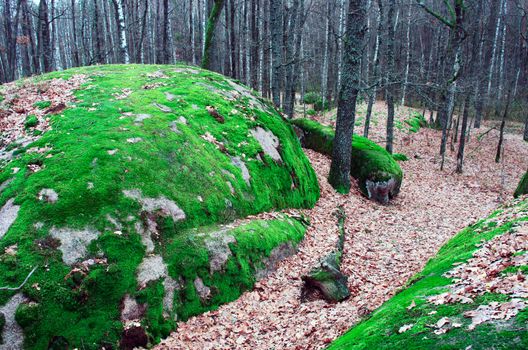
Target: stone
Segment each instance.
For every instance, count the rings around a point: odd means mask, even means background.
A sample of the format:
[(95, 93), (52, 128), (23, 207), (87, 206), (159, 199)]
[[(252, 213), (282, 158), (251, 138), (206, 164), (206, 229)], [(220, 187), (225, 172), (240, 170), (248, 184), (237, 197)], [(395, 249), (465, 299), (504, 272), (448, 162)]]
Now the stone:
[(175, 95), (168, 92), (165, 92), (165, 96), (168, 101), (170, 102), (175, 100), (176, 98), (176, 96)]
[(333, 252), (323, 258), (319, 265), (315, 268), (307, 275), (302, 277), (304, 283), (302, 293), (302, 299), (316, 290), (320, 292), (325, 300), (329, 302), (339, 302), (347, 299), (350, 295), (347, 283), (348, 278), (340, 270), (339, 252)]
[(226, 234), (226, 230), (222, 231), (214, 232), (205, 240), (205, 244), (207, 249), (209, 253), (210, 273), (212, 274), (223, 270), (225, 265), (232, 253), (228, 245), (236, 243), (236, 240), (233, 236)]
[(157, 103), (154, 103), (152, 104), (163, 112), (166, 113), (171, 113), (172, 111), (173, 110), (169, 107), (165, 105)]
[(391, 198), (395, 197), (399, 189), (398, 181), (393, 178), (388, 179), (390, 180), (375, 182), (370, 180), (366, 180), (367, 197), (378, 202), (382, 204), (388, 204)]
[(160, 255), (154, 255), (145, 257), (137, 269), (137, 281), (140, 286), (146, 286), (149, 282), (157, 280), (161, 278), (167, 277), (168, 273), (167, 266)]
[(144, 120), (149, 119), (152, 117), (150, 114), (137, 114), (135, 120), (133, 121), (137, 124), (139, 124), (143, 123)]
[(139, 324), (135, 324), (123, 330), (119, 346), (120, 349), (125, 350), (133, 350), (137, 348), (146, 348), (148, 344), (148, 337), (146, 333), (144, 328)]
[(172, 312), (174, 305), (174, 296), (176, 291), (182, 289), (182, 281), (178, 281), (173, 279), (168, 275), (163, 282), (163, 286), (165, 292), (163, 300), (163, 312), (165, 319), (169, 318)]
[(199, 296), (202, 302), (206, 302), (210, 297), (211, 296), (211, 292), (210, 288), (205, 285), (200, 277), (197, 277), (194, 281), (194, 285)]
[(280, 147), (279, 139), (270, 131), (268, 131), (260, 127), (255, 128), (250, 131), (253, 137), (258, 141), (264, 152), (266, 154), (272, 158), (275, 162), (282, 163), (282, 159), (278, 150), (279, 145)]
[(127, 141), (128, 143), (132, 143), (133, 144), (138, 143), (144, 140), (140, 137), (136, 137), (134, 138), (128, 138)]
[(278, 246), (273, 249), (268, 257), (263, 259), (262, 262), (264, 267), (257, 270), (255, 274), (256, 279), (260, 280), (268, 276), (277, 269), (279, 263), (286, 258), (292, 256), (296, 254), (297, 250), (296, 246), (290, 242), (286, 242)]
[(180, 221), (185, 219), (186, 217), (185, 213), (181, 210), (175, 202), (168, 199), (162, 196), (157, 198), (153, 198), (143, 197), (141, 191), (134, 189), (132, 190), (124, 190), (123, 192), (126, 197), (133, 199), (139, 202), (142, 206), (142, 210), (151, 213), (160, 212), (164, 216), (171, 216), (175, 222)]
[(93, 240), (97, 239), (100, 234), (98, 231), (91, 229), (77, 230), (66, 228), (57, 229), (54, 226), (50, 231), (51, 236), (59, 240), (60, 244), (59, 249), (62, 253), (62, 259), (64, 263), (70, 266), (83, 259), (87, 254), (87, 247)]
[(128, 294), (126, 294), (122, 301), (121, 308), (121, 320), (124, 324), (130, 321), (142, 320), (146, 310), (146, 305), (137, 303), (136, 299), (132, 297)]
[(0, 210), (0, 239), (5, 235), (18, 216), (18, 211), (19, 213), (20, 206), (14, 204), (14, 198), (10, 198)]
[(242, 174), (242, 177), (248, 186), (250, 186), (250, 182), (251, 176), (247, 167), (240, 157), (231, 157), (231, 160), (232, 164), (240, 169)]
[(45, 188), (40, 191), (38, 197), (40, 201), (45, 201), (52, 204), (56, 203), (58, 199), (58, 194), (52, 189)]
[(18, 324), (15, 319), (16, 311), (20, 304), (21, 304), (27, 300), (22, 293), (18, 293), (11, 298), (4, 306), (0, 307), (0, 314), (4, 316), (5, 323), (2, 332), (2, 337), (3, 344), (0, 344), (0, 350), (19, 350), (23, 349), (24, 339), (24, 335), (23, 330)]
[(0, 193), (10, 185), (8, 184), (11, 184), (14, 179), (12, 178), (9, 179), (3, 182), (0, 186)]

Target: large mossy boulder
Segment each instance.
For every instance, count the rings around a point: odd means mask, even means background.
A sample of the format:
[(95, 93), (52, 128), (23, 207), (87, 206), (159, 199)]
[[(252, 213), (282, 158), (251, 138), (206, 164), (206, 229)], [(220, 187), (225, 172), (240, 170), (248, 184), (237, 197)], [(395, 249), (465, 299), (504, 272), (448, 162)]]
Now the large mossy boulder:
[[(3, 145), (0, 172), (0, 285), (14, 288), (0, 291), (2, 339), (20, 339), (24, 334), (24, 349), (64, 348), (105, 349), (152, 345), (175, 328), (175, 323), (235, 299), (271, 268), (278, 258), (292, 253), (306, 230), (302, 221), (281, 214), (276, 219), (235, 221), (249, 215), (286, 208), (311, 208), (319, 197), (317, 179), (290, 125), (265, 101), (244, 87), (218, 74), (186, 66), (154, 66), (128, 65), (78, 68), (19, 82), (3, 90), (4, 99), (0, 109), (12, 118), (31, 112), (16, 108), (19, 98), (10, 95), (16, 87), (36, 92), (38, 98), (52, 101), (46, 110), (35, 107), (39, 131), (21, 127), (15, 141)], [(46, 96), (46, 86), (62, 79), (67, 81), (80, 78), (84, 82), (74, 91), (70, 103), (56, 105), (52, 96)]]
[[(399, 193), (403, 177), (403, 173), (398, 163), (385, 149), (368, 139), (354, 134), (352, 146), (352, 154), (351, 175), (358, 180), (359, 187), (362, 193), (370, 199), (386, 204)], [(297, 134), (303, 146), (328, 156), (332, 156), (332, 152), (334, 136), (334, 131), (329, 127), (308, 119), (295, 119), (290, 122), (296, 127)]]
[(514, 194), (514, 197), (518, 197), (523, 195), (528, 194), (528, 171), (521, 179), (518, 185)]

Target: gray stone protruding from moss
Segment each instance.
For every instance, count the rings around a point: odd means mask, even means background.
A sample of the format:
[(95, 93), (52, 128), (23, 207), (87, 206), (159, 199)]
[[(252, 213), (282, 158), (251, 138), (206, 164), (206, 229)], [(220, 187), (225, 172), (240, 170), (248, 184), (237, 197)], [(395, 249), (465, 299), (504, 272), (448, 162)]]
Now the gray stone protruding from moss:
[(150, 114), (138, 114), (135, 119), (134, 122), (138, 124), (144, 123), (143, 122), (144, 120), (149, 119), (152, 117)]
[(236, 243), (236, 239), (231, 235), (227, 234), (227, 230), (223, 230), (216, 232), (212, 233), (205, 241), (206, 247), (209, 253), (210, 273), (212, 274), (219, 271), (222, 271), (227, 261), (232, 254), (228, 244)]
[(166, 319), (168, 319), (173, 311), (174, 300), (174, 296), (176, 291), (181, 289), (182, 285), (181, 281), (175, 280), (168, 275), (163, 282), (164, 292), (165, 290), (163, 301), (163, 314)]
[(141, 235), (141, 240), (143, 244), (146, 248), (146, 253), (152, 253), (154, 250), (155, 246), (153, 241), (151, 237), (151, 233), (149, 230), (145, 229), (142, 223), (138, 221), (135, 225), (136, 232)]
[(250, 186), (250, 182), (251, 176), (247, 167), (240, 157), (231, 157), (232, 164), (240, 169), (242, 174), (242, 177), (248, 186)]
[(0, 350), (16, 350), (23, 349), (24, 338), (24, 334), (22, 328), (18, 324), (15, 319), (16, 310), (20, 304), (26, 301), (26, 299), (22, 293), (18, 293), (11, 298), (4, 306), (0, 307), (0, 313), (4, 315), (5, 323), (2, 332), (2, 340), (3, 342), (0, 346)]
[(152, 104), (163, 112), (166, 113), (171, 113), (172, 111), (173, 110), (169, 107), (165, 105), (157, 103), (154, 103)]
[(250, 131), (253, 137), (258, 141), (264, 152), (266, 154), (271, 157), (274, 161), (278, 162), (282, 162), (282, 159), (279, 153), (278, 148), (280, 146), (279, 139), (270, 131), (268, 131), (260, 127), (255, 128)]
[(139, 202), (142, 206), (142, 210), (150, 213), (157, 212), (161, 212), (165, 216), (171, 216), (174, 221), (180, 221), (185, 219), (186, 217), (185, 213), (179, 207), (175, 202), (170, 200), (163, 196), (157, 198), (153, 198), (143, 197), (141, 191), (136, 189), (131, 190), (124, 190), (123, 192), (126, 197), (133, 199)]
[(135, 298), (132, 297), (128, 294), (126, 294), (122, 302), (121, 319), (123, 323), (134, 321), (142, 319), (146, 310), (146, 305), (138, 303)]
[(297, 251), (297, 247), (291, 242), (287, 242), (278, 246), (273, 249), (268, 257), (262, 260), (263, 267), (257, 270), (255, 274), (256, 279), (260, 280), (266, 277), (276, 270), (280, 262), (288, 257), (293, 256)]
[(11, 226), (17, 218), (20, 206), (14, 204), (14, 198), (10, 198), (0, 210), (0, 239), (5, 235)]
[(137, 281), (140, 286), (145, 286), (149, 282), (157, 280), (168, 276), (168, 271), (167, 266), (164, 261), (162, 257), (158, 255), (145, 257), (137, 269)]
[(59, 248), (62, 253), (62, 259), (64, 263), (70, 266), (82, 259), (87, 255), (87, 246), (100, 235), (100, 232), (93, 229), (76, 230), (67, 228), (56, 229), (54, 226), (50, 231), (51, 236), (59, 240), (61, 244)]
[(58, 195), (53, 189), (45, 188), (39, 192), (39, 193), (38, 197), (40, 201), (45, 201), (52, 204), (56, 203), (58, 199)]
[(210, 297), (211, 296), (211, 292), (210, 288), (205, 285), (200, 277), (197, 277), (194, 281), (194, 285), (199, 296), (201, 301), (203, 302), (207, 301)]
[(3, 182), (0, 186), (0, 194), (13, 180), (13, 178), (11, 178)]

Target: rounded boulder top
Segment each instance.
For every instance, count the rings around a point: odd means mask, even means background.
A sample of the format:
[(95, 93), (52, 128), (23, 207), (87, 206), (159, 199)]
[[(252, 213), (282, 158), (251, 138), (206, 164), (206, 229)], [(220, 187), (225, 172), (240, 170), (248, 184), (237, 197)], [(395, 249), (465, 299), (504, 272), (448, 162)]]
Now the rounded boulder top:
[(12, 341), (16, 348), (45, 349), (51, 346), (92, 349), (115, 347), (127, 348), (152, 345), (175, 328), (176, 322), (236, 298), (270, 267), (275, 248), (294, 247), (302, 238), (305, 229), (302, 221), (283, 214), (257, 220), (238, 220), (250, 215), (290, 208), (312, 208), (319, 195), (317, 179), (291, 127), (269, 103), (247, 88), (221, 75), (189, 66), (110, 65), (70, 69), (12, 83), (0, 88), (0, 108), (2, 135), (0, 142), (0, 284), (0, 328), (3, 341)]

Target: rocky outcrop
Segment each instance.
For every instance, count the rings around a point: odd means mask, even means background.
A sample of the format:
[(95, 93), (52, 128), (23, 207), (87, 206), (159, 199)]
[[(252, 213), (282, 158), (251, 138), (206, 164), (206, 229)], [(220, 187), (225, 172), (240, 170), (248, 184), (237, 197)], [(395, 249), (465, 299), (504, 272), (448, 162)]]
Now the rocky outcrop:
[[(284, 255), (283, 246), (294, 252), (305, 231), (304, 223), (282, 215), (266, 220), (239, 220), (268, 211), (312, 207), (319, 195), (317, 179), (290, 126), (271, 105), (246, 88), (218, 74), (185, 66), (118, 65), (77, 68), (2, 87), (7, 92), (6, 101), (14, 102), (16, 95), (39, 102), (46, 86), (70, 86), (65, 96), (50, 95), (48, 108), (37, 113), (39, 123), (35, 128), (20, 130), (28, 115), (5, 125), (8, 144), (0, 146), (0, 154), (11, 155), (0, 160), (0, 286), (18, 286), (28, 279), (20, 291), (3, 291), (0, 296), (0, 308), (10, 306), (9, 301), (19, 292), (27, 301), (13, 307), (20, 333), (12, 333), (27, 349), (68, 348), (132, 348), (150, 346), (176, 327), (176, 323), (235, 299), (253, 286), (263, 269), (271, 271)], [(5, 313), (5, 324), (13, 325), (13, 317)], [(49, 83), (53, 78), (64, 77), (60, 84)], [(11, 108), (0, 101), (0, 110)]]
[[(400, 166), (386, 150), (368, 139), (358, 135), (353, 135), (351, 174), (358, 182), (359, 187), (362, 193), (369, 198), (383, 204), (387, 204), (391, 199), (398, 195), (401, 187), (403, 177), (403, 173)], [(331, 157), (334, 137), (334, 132), (330, 127), (324, 126), (314, 121), (306, 119), (295, 119), (290, 122), (296, 129), (296, 133), (300, 140), (303, 147), (311, 149)]]

